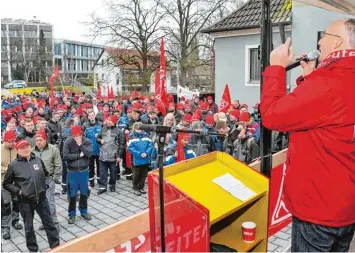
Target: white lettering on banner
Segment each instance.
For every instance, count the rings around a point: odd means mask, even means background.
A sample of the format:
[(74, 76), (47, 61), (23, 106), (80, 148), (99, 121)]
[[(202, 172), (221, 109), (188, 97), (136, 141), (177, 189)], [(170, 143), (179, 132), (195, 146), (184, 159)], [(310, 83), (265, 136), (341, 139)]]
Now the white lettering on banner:
[[(191, 246), (199, 242), (201, 239), (206, 237), (207, 233), (207, 223), (205, 226), (201, 227), (201, 225), (197, 225), (196, 227), (192, 228), (186, 232), (181, 235), (177, 235), (180, 233), (181, 229), (180, 225), (178, 225), (174, 228), (170, 226), (175, 224), (171, 223), (170, 223), (165, 226), (167, 227), (169, 232), (174, 231), (173, 234), (167, 233), (167, 236), (171, 235), (176, 236), (170, 240), (166, 243), (166, 251), (169, 252), (181, 252), (188, 251)], [(157, 235), (156, 240), (160, 242), (160, 236)], [(176, 249), (173, 248), (175, 247)]]
[[(282, 199), (283, 188), (285, 175), (286, 175), (286, 164), (284, 164), (283, 169), (282, 177), (279, 190), (277, 202), (272, 217), (271, 226), (272, 226), (285, 220), (292, 216), (292, 215), (288, 210), (283, 200)], [(286, 215), (280, 216), (280, 211), (283, 210)]]
[(349, 56), (354, 56), (355, 58), (355, 52), (351, 52), (350, 51)]
[(140, 243), (135, 246), (135, 250), (136, 250), (142, 245), (143, 245), (146, 240), (145, 236), (144, 235), (140, 235), (137, 237), (140, 242)]
[(244, 232), (245, 235), (250, 235), (250, 236), (254, 234), (250, 232)]

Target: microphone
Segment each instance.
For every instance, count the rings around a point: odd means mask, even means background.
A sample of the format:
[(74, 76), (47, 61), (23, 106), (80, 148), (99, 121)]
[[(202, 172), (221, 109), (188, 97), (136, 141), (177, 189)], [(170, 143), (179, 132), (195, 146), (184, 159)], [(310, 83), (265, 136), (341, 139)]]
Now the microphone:
[(312, 51), (305, 56), (299, 59), (297, 59), (293, 62), (286, 66), (286, 71), (290, 70), (296, 67), (300, 66), (302, 60), (303, 61), (307, 62), (312, 61), (318, 59), (320, 55), (320, 52), (317, 50), (313, 50), (315, 51)]
[(174, 128), (173, 127), (158, 125), (140, 124), (136, 126), (138, 130), (142, 130), (147, 132), (151, 132), (168, 133), (172, 133), (174, 132)]

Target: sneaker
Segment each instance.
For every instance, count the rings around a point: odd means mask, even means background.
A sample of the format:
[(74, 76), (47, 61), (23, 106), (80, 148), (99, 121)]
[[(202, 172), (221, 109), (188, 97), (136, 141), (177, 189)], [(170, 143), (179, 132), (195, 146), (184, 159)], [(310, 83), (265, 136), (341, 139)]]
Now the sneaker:
[(91, 220), (92, 218), (91, 214), (87, 213), (88, 214), (80, 215), (86, 220)]
[(128, 180), (132, 180), (132, 173), (127, 175), (126, 176), (127, 181)]
[(142, 194), (146, 194), (147, 192), (143, 189), (139, 189), (139, 192)]
[(65, 187), (63, 187), (61, 193), (61, 194), (65, 195), (67, 192), (67, 188)]
[(134, 190), (134, 194), (138, 196), (141, 196), (141, 194), (139, 190)]
[(115, 192), (116, 191), (115, 186), (116, 185), (110, 185), (109, 187), (111, 192)]
[(2, 232), (2, 236), (4, 240), (9, 240), (11, 237), (10, 231), (6, 230)]
[(68, 220), (68, 224), (74, 224), (75, 222), (75, 216), (70, 216)]
[(20, 230), (24, 227), (18, 222), (17, 222), (12, 225), (16, 230)]
[(100, 189), (97, 194), (100, 195), (108, 191), (106, 190), (108, 189)]
[(130, 174), (127, 172), (130, 172), (126, 169), (124, 169), (121, 174), (121, 175), (125, 175)]

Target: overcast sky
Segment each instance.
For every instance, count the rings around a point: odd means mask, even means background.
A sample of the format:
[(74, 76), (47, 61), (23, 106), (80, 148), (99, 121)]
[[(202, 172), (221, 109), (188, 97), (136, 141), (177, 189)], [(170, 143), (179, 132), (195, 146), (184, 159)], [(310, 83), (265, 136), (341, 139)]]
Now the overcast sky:
[[(60, 40), (61, 38), (89, 42), (93, 42), (91, 38), (87, 37), (87, 28), (82, 24), (79, 23), (88, 19), (88, 13), (95, 11), (102, 13), (102, 0), (55, 0), (57, 1), (49, 0), (3, 0), (1, 5), (0, 12), (1, 18), (26, 19), (32, 19), (35, 15), (40, 21), (51, 23), (53, 26), (53, 37)], [(94, 43), (102, 44), (102, 41), (94, 41)]]

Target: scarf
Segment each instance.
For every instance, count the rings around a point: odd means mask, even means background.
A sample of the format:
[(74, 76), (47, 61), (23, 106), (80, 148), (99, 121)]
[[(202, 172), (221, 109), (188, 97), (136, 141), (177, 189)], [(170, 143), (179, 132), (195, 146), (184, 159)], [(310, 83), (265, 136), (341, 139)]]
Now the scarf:
[(336, 51), (327, 56), (322, 62), (320, 62), (317, 68), (317, 69), (321, 69), (326, 67), (335, 62), (342, 59), (342, 58), (353, 57), (355, 58), (355, 49), (351, 49), (347, 50), (344, 50)]

